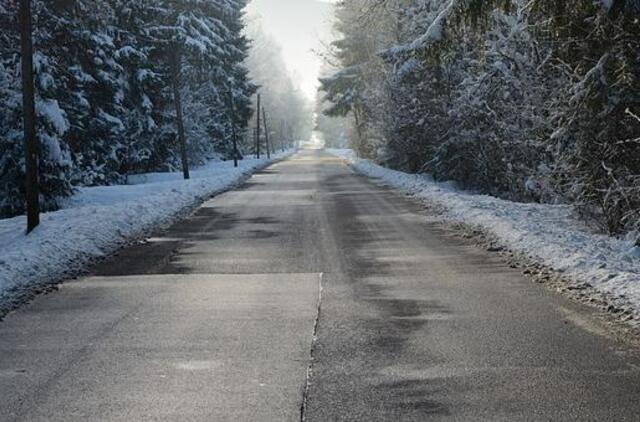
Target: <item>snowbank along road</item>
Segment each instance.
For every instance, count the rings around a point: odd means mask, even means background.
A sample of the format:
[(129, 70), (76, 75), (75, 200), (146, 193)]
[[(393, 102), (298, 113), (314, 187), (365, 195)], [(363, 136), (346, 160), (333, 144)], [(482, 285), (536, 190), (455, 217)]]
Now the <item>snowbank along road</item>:
[(320, 151), (306, 150), (253, 176), (244, 186), (208, 201), (192, 215), (141, 245), (131, 247), (94, 269), (91, 276), (64, 284), (59, 291), (45, 296), (11, 314), (0, 325), (0, 421), (149, 420), (258, 421), (520, 420), (633, 421), (640, 416), (640, 362), (631, 341), (612, 338), (590, 309), (552, 293), (504, 265), (498, 257), (453, 236), (423, 213), (421, 205), (353, 173), (342, 161)]

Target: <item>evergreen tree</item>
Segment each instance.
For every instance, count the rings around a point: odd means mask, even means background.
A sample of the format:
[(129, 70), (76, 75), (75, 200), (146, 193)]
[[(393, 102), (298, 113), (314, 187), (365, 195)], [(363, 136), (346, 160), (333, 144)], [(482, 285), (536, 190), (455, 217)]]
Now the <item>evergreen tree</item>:
[(342, 37), (334, 45), (333, 58), (340, 65), (333, 76), (323, 79), (329, 115), (349, 115), (358, 131), (352, 131), (351, 144), (359, 153), (403, 170), (429, 172), (441, 180), (453, 179), (466, 186), (511, 199), (570, 202), (612, 234), (640, 228), (639, 82), (640, 78), (640, 1), (628, 0), (559, 2), (552, 0), (384, 0), (373, 2), (338, 2), (337, 29)]
[[(56, 208), (58, 198), (72, 193), (71, 178), (72, 161), (68, 145), (65, 140), (72, 128), (69, 116), (65, 109), (66, 100), (69, 98), (67, 89), (68, 75), (65, 61), (56, 55), (56, 33), (51, 33), (49, 26), (42, 26), (56, 11), (50, 4), (36, 3), (34, 9), (34, 67), (36, 87), (36, 111), (38, 118), (37, 136), (40, 145), (39, 160), (40, 194), (41, 209), (45, 211)], [(4, 2), (0, 8), (0, 27), (7, 29), (0, 36), (0, 107), (3, 111), (0, 118), (0, 213), (6, 215), (18, 214), (24, 211), (24, 156), (22, 134), (22, 107), (20, 85), (20, 67), (19, 34), (17, 26), (17, 2)]]
[[(255, 90), (244, 64), (250, 44), (243, 34), (243, 0), (101, 0), (90, 2), (75, 0), (54, 1), (34, 0), (33, 4), (36, 90), (39, 122), (41, 201), (45, 210), (56, 208), (60, 199), (71, 194), (75, 185), (99, 185), (125, 182), (128, 174), (160, 170), (176, 169), (180, 160), (176, 142), (175, 112), (168, 65), (172, 54), (178, 50), (182, 53), (182, 93), (192, 162), (199, 163), (218, 156), (231, 157), (230, 92), (234, 96), (236, 110), (235, 121), (238, 131), (245, 129), (251, 114), (250, 98)], [(19, 36), (17, 25), (17, 3), (4, 0), (0, 4), (0, 103), (3, 112), (0, 119), (0, 215), (16, 215), (24, 210), (24, 166), (22, 149)]]

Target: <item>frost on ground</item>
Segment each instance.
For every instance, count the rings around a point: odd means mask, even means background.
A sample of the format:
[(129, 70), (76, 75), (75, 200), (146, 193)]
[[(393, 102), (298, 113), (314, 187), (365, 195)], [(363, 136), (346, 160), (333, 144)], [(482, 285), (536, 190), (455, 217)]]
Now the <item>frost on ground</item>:
[[(214, 162), (191, 171), (192, 180), (182, 180), (182, 173), (154, 173), (130, 177), (130, 185), (82, 188), (72, 197), (68, 199), (61, 210), (43, 214), (40, 226), (28, 236), (25, 235), (26, 220), (24, 216), (0, 220), (0, 316), (22, 298), (41, 287), (83, 270), (95, 259), (113, 253), (118, 247), (146, 234), (162, 225), (170, 222), (184, 211), (213, 195), (233, 186), (258, 169), (268, 164), (267, 160), (246, 159), (240, 162), (238, 168), (233, 168), (233, 162)], [(280, 158), (285, 154), (279, 154), (274, 159)]]
[(587, 287), (603, 295), (616, 309), (624, 311), (629, 317), (629, 323), (640, 327), (640, 248), (635, 246), (633, 241), (628, 241), (590, 232), (575, 216), (571, 206), (509, 202), (491, 196), (474, 194), (457, 190), (451, 183), (438, 183), (426, 175), (416, 175), (390, 170), (363, 159), (358, 159), (351, 150), (331, 149), (327, 151), (344, 159), (360, 172), (429, 202), (441, 209), (445, 220), (479, 227), (484, 232), (493, 237), (504, 247), (512, 251), (525, 255), (535, 262), (563, 274), (563, 278), (576, 287)]

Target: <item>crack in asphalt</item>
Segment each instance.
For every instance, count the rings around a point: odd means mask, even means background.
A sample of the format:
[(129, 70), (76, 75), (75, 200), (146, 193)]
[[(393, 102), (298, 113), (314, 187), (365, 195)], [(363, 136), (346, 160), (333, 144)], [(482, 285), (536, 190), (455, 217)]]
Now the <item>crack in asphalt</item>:
[(314, 353), (317, 340), (319, 321), (321, 315), (323, 286), (323, 277), (324, 273), (320, 273), (318, 280), (318, 295), (316, 315), (314, 322), (312, 333), (312, 337), (309, 354), (309, 362), (307, 367), (306, 378), (302, 398), (302, 402), (300, 410), (300, 422), (306, 422), (306, 418), (308, 403), (310, 384), (311, 386), (311, 380), (313, 373)]

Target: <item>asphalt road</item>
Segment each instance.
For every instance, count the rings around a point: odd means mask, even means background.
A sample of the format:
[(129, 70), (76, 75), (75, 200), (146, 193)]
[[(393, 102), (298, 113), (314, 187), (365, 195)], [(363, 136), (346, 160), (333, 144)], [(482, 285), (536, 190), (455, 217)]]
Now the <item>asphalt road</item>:
[(128, 248), (94, 269), (90, 276), (63, 284), (59, 292), (44, 296), (8, 316), (0, 325), (0, 421), (168, 420), (235, 421), (425, 421), (429, 420), (508, 421), (640, 421), (640, 362), (631, 343), (614, 339), (590, 308), (575, 304), (531, 282), (496, 256), (456, 237), (431, 219), (418, 203), (355, 174), (339, 160), (319, 151), (306, 150), (253, 176), (244, 186), (208, 201), (191, 216), (143, 244)]

